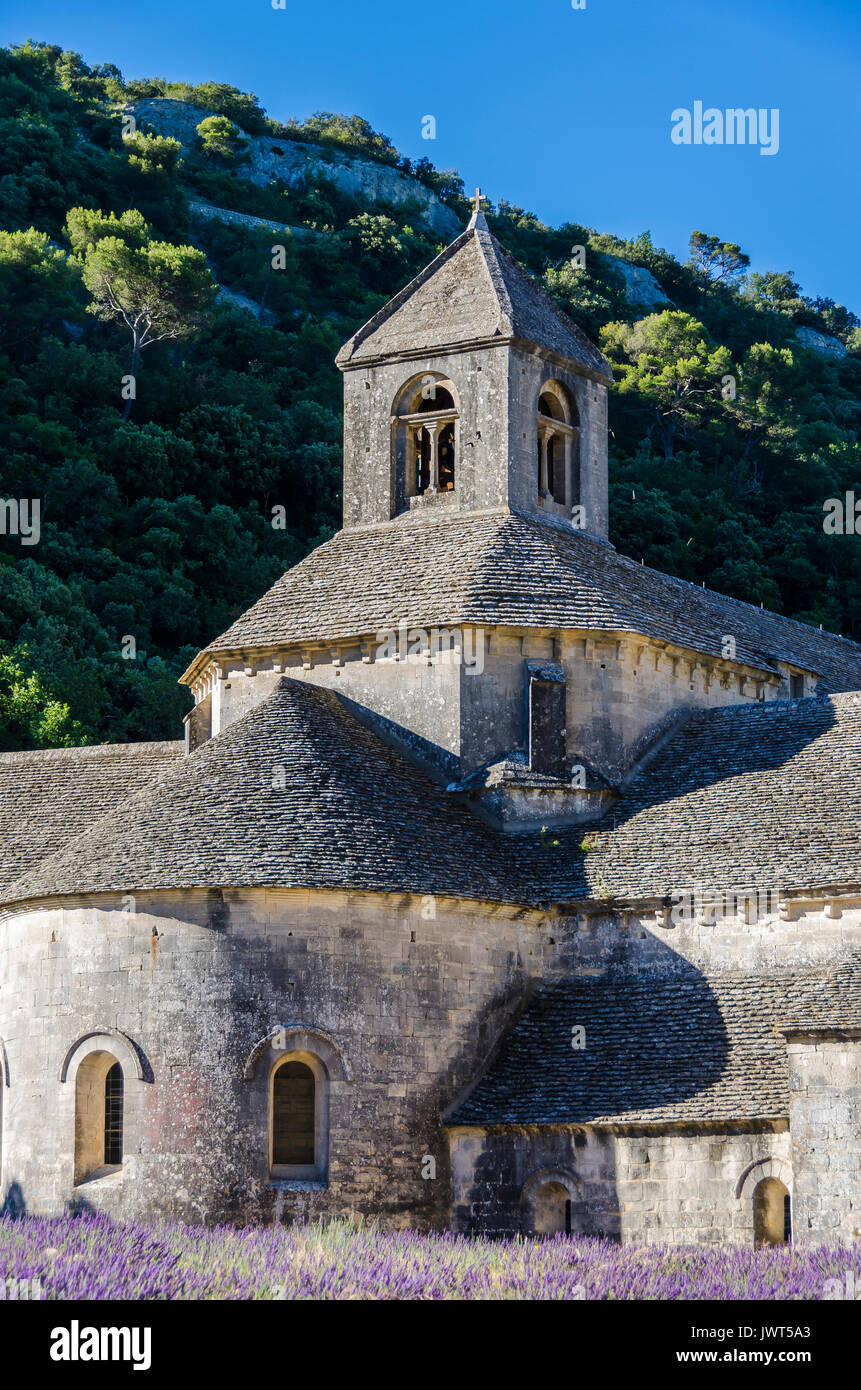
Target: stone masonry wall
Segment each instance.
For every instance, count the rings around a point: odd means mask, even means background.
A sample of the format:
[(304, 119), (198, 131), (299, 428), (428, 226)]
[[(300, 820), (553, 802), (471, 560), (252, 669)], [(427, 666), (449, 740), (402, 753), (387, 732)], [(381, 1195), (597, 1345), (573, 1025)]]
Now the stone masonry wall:
[(607, 443), (608, 395), (606, 386), (577, 373), (568, 371), (537, 353), (514, 349), (509, 356), (509, 406), (509, 494), (511, 506), (523, 511), (538, 512), (537, 478), (537, 407), (542, 386), (551, 379), (562, 383), (576, 404), (579, 426), (579, 472), (575, 469), (575, 486), (579, 485), (579, 502), (584, 508), (584, 531), (606, 540), (608, 532), (608, 447)]
[(391, 419), (403, 390), (413, 381), (418, 388), (426, 375), (449, 377), (455, 388), (459, 410), (456, 438), (455, 491), (436, 498), (436, 506), (456, 505), (461, 512), (507, 506), (507, 434), (508, 354), (504, 347), (445, 353), (348, 370), (344, 376), (344, 527), (387, 521), (404, 508), (403, 485), (396, 477)]
[(791, 1036), (787, 1042), (790, 1067), (790, 1118), (792, 1138), (792, 1164), (795, 1188), (794, 1225), (800, 1239), (812, 1242), (848, 1242), (861, 1236), (861, 1034), (855, 1033)]
[(456, 505), (461, 512), (509, 506), (539, 515), (537, 465), (537, 406), (542, 385), (551, 379), (561, 382), (576, 403), (580, 427), (580, 495), (586, 511), (585, 530), (602, 538), (607, 536), (607, 387), (545, 359), (540, 353), (502, 347), (439, 354), (348, 370), (344, 377), (344, 527), (388, 520), (405, 508), (402, 483), (397, 475), (404, 461), (395, 462), (391, 420), (398, 398), (410, 381), (419, 385), (426, 374), (447, 376), (455, 386), (459, 408), (456, 441), (455, 491), (436, 499), (436, 506)]
[[(752, 1175), (775, 1175), (796, 1191), (797, 1239), (851, 1237), (857, 1223), (861, 1051), (857, 1041), (793, 1044), (792, 1154), (784, 1121), (768, 1126), (666, 1126), (661, 1134), (562, 1127), (508, 1132), (462, 1128), (453, 1132), (451, 1166), (443, 1118), (482, 1074), (494, 1047), (535, 984), (576, 974), (655, 973), (711, 969), (769, 970), (835, 960), (861, 943), (861, 903), (795, 902), (748, 924), (741, 917), (672, 927), (608, 907), (588, 917), (548, 915), (446, 900), (272, 890), (186, 891), (23, 908), (0, 917), (1, 1197), (43, 1214), (78, 1205), (144, 1220), (162, 1214), (192, 1221), (289, 1219), (310, 1214), (377, 1213), (388, 1226), (443, 1227), (453, 1211), (459, 1228), (523, 1229), (531, 1193), (543, 1173), (563, 1175), (580, 1229), (642, 1240), (752, 1240)], [(320, 1038), (331, 1077), (328, 1188), (271, 1186), (268, 1165), (268, 1077), (273, 1056), (264, 1050), (252, 1080), (244, 1076), (256, 1048), (280, 1024)], [(123, 1168), (74, 1187), (75, 1068), (83, 1053), (96, 1049), (118, 1056), (126, 1082), (126, 1141)], [(435, 1159), (437, 1177), (421, 1177), (426, 1155)]]
[(454, 1229), (465, 1232), (491, 1231), (497, 1234), (533, 1233), (535, 1195), (545, 1183), (557, 1183), (566, 1188), (571, 1202), (571, 1229), (576, 1234), (638, 1242), (754, 1244), (752, 1185), (743, 1183), (746, 1172), (770, 1160), (788, 1171), (789, 1135), (785, 1125), (755, 1130), (713, 1126), (675, 1127), (675, 1132), (626, 1134), (586, 1127), (500, 1131), (462, 1128), (450, 1131)]
[[(56, 1213), (73, 1204), (146, 1220), (162, 1215), (189, 1220), (255, 1220), (315, 1213), (378, 1212), (389, 1225), (444, 1225), (451, 1194), (440, 1111), (480, 1068), (549, 948), (537, 914), (483, 911), (468, 904), (336, 894), (192, 891), (23, 911), (0, 921), (0, 1031), (10, 1078), (4, 1094), (0, 1202), (10, 1197), (34, 1213)], [(274, 1189), (269, 1183), (267, 1067), (250, 1082), (242, 1074), (256, 1044), (279, 1025), (299, 1024), (323, 1033), (341, 1060), (331, 1068), (329, 1189)], [(66, 1082), (59, 1077), (70, 1048), (91, 1034), (122, 1063), (126, 1088), (125, 1156), (122, 1170), (74, 1187), (75, 1117), (74, 1053)], [(425, 1154), (437, 1162), (437, 1178), (421, 1178)]]
[[(439, 765), (448, 769), (450, 756), (459, 760), (462, 775), (526, 745), (525, 696), (525, 660), (561, 659), (566, 674), (566, 723), (568, 756), (582, 756), (611, 778), (620, 776), (676, 711), (738, 703), (788, 694), (788, 685), (762, 684), (729, 671), (716, 671), (690, 654), (686, 658), (643, 638), (563, 635), (561, 639), (543, 631), (485, 628), (483, 668), (479, 673), (454, 664), (451, 659), (418, 660), (366, 659), (368, 652), (357, 642), (308, 653), (294, 647), (275, 658), (258, 658), (253, 668), (241, 659), (224, 663), (224, 674), (212, 696), (212, 733), (230, 725), (271, 694), (282, 674), (332, 688), (439, 750)], [(408, 628), (421, 625), (421, 611), (403, 615)], [(467, 655), (479, 649), (477, 638)]]

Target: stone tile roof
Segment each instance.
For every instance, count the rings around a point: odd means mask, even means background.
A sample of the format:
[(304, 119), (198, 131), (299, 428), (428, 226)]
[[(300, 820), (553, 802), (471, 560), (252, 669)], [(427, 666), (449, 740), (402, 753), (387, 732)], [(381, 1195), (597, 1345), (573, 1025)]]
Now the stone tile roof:
[[(594, 827), (503, 836), (473, 815), (459, 794), (447, 792), (355, 718), (335, 693), (287, 678), (264, 703), (188, 757), (156, 770), (157, 779), (121, 801), (107, 770), (108, 814), (99, 820), (91, 807), (85, 832), (72, 839), (66, 827), (59, 851), (43, 861), (29, 856), (22, 875), (0, 895), (6, 902), (44, 895), (181, 887), (272, 886), (437, 894), (516, 904), (651, 900), (698, 885), (723, 891), (833, 889), (861, 884), (861, 698), (853, 695), (727, 707), (695, 714), (631, 781), (617, 806)], [(69, 760), (69, 805), (86, 805), (90, 792), (77, 786), (80, 768)], [(32, 819), (28, 783), (15, 796), (14, 847), (18, 821)], [(36, 799), (36, 812), (50, 797), (44, 785)], [(55, 800), (66, 786), (57, 776), (52, 786)], [(582, 850), (587, 835), (596, 837), (597, 848)], [(55, 847), (46, 831), (44, 855)]]
[(453, 892), (500, 901), (506, 898), (506, 882), (499, 863), (485, 863), (487, 844), (482, 824), (349, 714), (335, 694), (286, 678), (272, 696), (242, 719), (164, 772), (157, 783), (136, 793), (60, 852), (23, 876), (4, 895), (7, 901), (54, 894), (236, 885), (342, 889), (347, 886), (387, 892)]
[(178, 742), (106, 745), (39, 751), (0, 753), (0, 891), (60, 848), (140, 789), (153, 782), (183, 754), (185, 744)]
[(570, 526), (505, 510), (416, 520), (409, 516), (377, 526), (342, 531), (282, 576), (269, 591), (205, 649), (208, 653), (373, 634), (404, 619), (412, 626), (499, 625), (637, 633), (720, 658), (725, 635), (735, 636), (738, 660), (768, 670), (780, 659), (822, 675), (825, 690), (861, 689), (861, 645), (671, 577), (637, 563)]
[(559, 832), (558, 867), (546, 866), (542, 877), (546, 888), (569, 886), (575, 899), (602, 891), (622, 898), (658, 896), (700, 884), (719, 890), (836, 887), (861, 881), (861, 695), (845, 693), (831, 697), (749, 704), (696, 712), (629, 782), (620, 801), (597, 826), (597, 849), (577, 857), (570, 832)]
[(483, 213), (472, 219), (468, 228), (343, 346), (335, 360), (343, 369), (397, 356), (414, 358), (462, 345), (519, 340), (547, 349), (611, 383), (612, 370), (600, 351), (490, 233)]
[[(827, 969), (702, 976), (689, 967), (669, 974), (619, 975), (596, 979), (573, 978), (539, 989), (476, 1087), (451, 1113), (448, 1124), (489, 1125), (628, 1124), (786, 1118), (789, 1110), (789, 1077), (783, 1028), (790, 1024), (857, 1028), (861, 1022), (861, 955), (855, 953)], [(585, 1050), (572, 1048), (572, 1029), (585, 1027)]]

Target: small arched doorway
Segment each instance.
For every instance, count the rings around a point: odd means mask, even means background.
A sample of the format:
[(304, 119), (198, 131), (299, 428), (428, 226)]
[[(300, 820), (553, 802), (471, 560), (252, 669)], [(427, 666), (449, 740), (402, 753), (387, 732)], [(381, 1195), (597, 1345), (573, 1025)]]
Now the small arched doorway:
[(571, 1199), (567, 1188), (561, 1183), (553, 1181), (541, 1184), (532, 1191), (532, 1222), (534, 1235), (571, 1234)]
[(754, 1239), (755, 1247), (785, 1244), (791, 1242), (791, 1199), (787, 1187), (778, 1178), (768, 1177), (759, 1182), (753, 1193)]
[(521, 1228), (524, 1234), (539, 1236), (549, 1236), (557, 1234), (570, 1234), (581, 1229), (583, 1212), (581, 1186), (574, 1175), (562, 1169), (543, 1169), (535, 1173), (526, 1181), (521, 1192), (522, 1223)]

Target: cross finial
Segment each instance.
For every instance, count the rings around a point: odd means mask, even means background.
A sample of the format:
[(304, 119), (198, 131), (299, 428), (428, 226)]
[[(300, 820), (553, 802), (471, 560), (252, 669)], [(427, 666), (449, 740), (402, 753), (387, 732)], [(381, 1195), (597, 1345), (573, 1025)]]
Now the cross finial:
[(484, 195), (481, 192), (480, 187), (476, 187), (475, 194), (473, 200), (473, 210), (476, 214), (481, 211), (481, 205), (482, 201), (486, 200)]

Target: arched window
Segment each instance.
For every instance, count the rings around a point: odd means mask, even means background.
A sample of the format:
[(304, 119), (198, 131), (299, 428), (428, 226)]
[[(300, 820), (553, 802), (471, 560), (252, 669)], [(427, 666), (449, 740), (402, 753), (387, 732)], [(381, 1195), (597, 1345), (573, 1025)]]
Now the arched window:
[(326, 1180), (328, 1167), (328, 1127), (329, 1079), (327, 1070), (320, 1058), (308, 1052), (294, 1053), (276, 1062), (271, 1075), (271, 1124), (270, 1171), (273, 1178), (322, 1182)]
[(273, 1093), (273, 1165), (313, 1165), (315, 1153), (315, 1081), (313, 1073), (305, 1063), (293, 1061), (284, 1063), (275, 1073)]
[(121, 1167), (123, 1159), (123, 1116), (124, 1082), (122, 1067), (112, 1054), (102, 1051), (94, 1051), (85, 1056), (77, 1071), (76, 1084), (74, 1182), (79, 1184), (91, 1178), (102, 1176)]
[(761, 1180), (753, 1191), (754, 1239), (756, 1246), (784, 1244), (791, 1240), (791, 1200), (787, 1187), (778, 1179), (771, 1177)]
[(430, 500), (441, 494), (453, 492), (456, 485), (458, 437), (457, 433), (458, 411), (454, 387), (448, 379), (426, 374), (418, 383), (414, 382), (402, 391), (394, 414), (396, 459), (401, 476), (404, 503), (411, 506), (419, 499)]
[(569, 392), (560, 382), (550, 381), (541, 390), (538, 403), (537, 438), (537, 476), (539, 505), (568, 515), (579, 502), (579, 432), (577, 411)]

